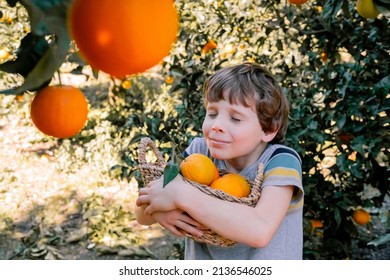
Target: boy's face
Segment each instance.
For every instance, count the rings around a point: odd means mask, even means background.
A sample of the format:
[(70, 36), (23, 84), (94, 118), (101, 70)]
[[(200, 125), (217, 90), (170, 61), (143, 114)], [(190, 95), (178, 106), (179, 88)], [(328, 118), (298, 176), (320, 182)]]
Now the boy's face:
[(249, 107), (239, 104), (231, 104), (226, 98), (217, 102), (209, 102), (206, 107), (206, 116), (203, 123), (202, 129), (212, 156), (217, 159), (226, 160), (239, 160), (244, 167), (254, 162), (264, 150), (268, 142), (272, 140), (273, 136), (264, 133), (260, 124), (255, 110), (254, 103), (249, 103)]

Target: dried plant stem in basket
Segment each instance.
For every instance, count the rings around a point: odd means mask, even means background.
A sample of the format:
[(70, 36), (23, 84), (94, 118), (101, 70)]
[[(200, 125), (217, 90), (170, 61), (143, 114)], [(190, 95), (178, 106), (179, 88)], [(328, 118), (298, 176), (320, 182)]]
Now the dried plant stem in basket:
[[(141, 139), (138, 150), (139, 166), (145, 186), (147, 185), (152, 181), (160, 178), (163, 174), (166, 163), (161, 153), (157, 148), (154, 142), (149, 138), (146, 137)], [(228, 194), (220, 190), (217, 190), (205, 185), (202, 185), (196, 182), (187, 179), (183, 177), (184, 180), (194, 187), (207, 194), (226, 201), (244, 204), (253, 207), (255, 207), (260, 197), (260, 190), (263, 179), (263, 164), (259, 164), (255, 180), (253, 181), (247, 179), (247, 180), (251, 187), (251, 193), (246, 197), (239, 198)], [(234, 245), (236, 242), (223, 237), (209, 229), (202, 229), (203, 233), (202, 237), (196, 237), (185, 233), (186, 235), (199, 242), (220, 246), (227, 247)], [(157, 162), (147, 162), (146, 157), (146, 153), (148, 148), (153, 151), (157, 158)], [(222, 176), (224, 171), (220, 170)]]

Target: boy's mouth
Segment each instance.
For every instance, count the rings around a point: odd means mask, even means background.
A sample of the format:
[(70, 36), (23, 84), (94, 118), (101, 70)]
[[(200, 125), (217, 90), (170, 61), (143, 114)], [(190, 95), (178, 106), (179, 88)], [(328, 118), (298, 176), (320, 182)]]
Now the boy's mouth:
[(223, 146), (229, 143), (229, 142), (219, 139), (213, 138), (209, 138), (209, 142), (212, 146), (216, 147)]

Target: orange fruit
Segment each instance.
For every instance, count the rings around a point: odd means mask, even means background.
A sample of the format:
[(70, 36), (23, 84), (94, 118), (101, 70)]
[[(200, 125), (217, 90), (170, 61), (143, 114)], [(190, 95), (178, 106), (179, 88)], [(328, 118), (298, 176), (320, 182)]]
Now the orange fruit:
[(212, 188), (221, 190), (233, 196), (235, 196), (239, 198), (248, 196), (250, 193), (250, 186), (246, 179), (242, 176), (238, 174), (226, 174), (214, 181), (210, 186)]
[(324, 52), (322, 52), (321, 55), (321, 61), (325, 63), (327, 60), (327, 54)]
[(69, 7), (68, 16), (68, 24), (70, 35), (75, 42), (83, 59), (94, 68), (120, 78), (128, 75), (140, 73), (158, 64), (170, 52), (172, 45), (176, 40), (179, 26), (178, 14), (172, 0), (115, 0), (74, 0)]
[(205, 185), (210, 185), (216, 177), (216, 173), (218, 170), (210, 158), (203, 154), (194, 153), (190, 155), (186, 158), (180, 163), (180, 171), (183, 176), (188, 179), (199, 183)]
[(375, 4), (373, 0), (358, 0), (356, 3), (356, 9), (359, 14), (360, 15), (365, 18), (376, 18), (380, 13), (381, 12), (377, 9)]
[(217, 48), (217, 45), (215, 41), (213, 40), (209, 40), (204, 46), (202, 50), (203, 53), (206, 53)]
[(353, 220), (358, 224), (360, 225), (364, 225), (368, 223), (370, 220), (370, 214), (366, 211), (362, 209), (358, 209), (360, 210), (355, 210), (352, 215)]
[(168, 76), (167, 78), (166, 76), (165, 83), (170, 84), (172, 84), (174, 82), (174, 78), (172, 76)]
[(349, 144), (355, 137), (354, 135), (347, 132), (342, 131), (338, 133), (337, 136), (343, 145), (344, 144)]
[(312, 227), (313, 231), (315, 228), (323, 228), (324, 225), (323, 224), (321, 221), (314, 219), (312, 219), (310, 220)]
[(216, 167), (214, 177), (212, 182), (213, 182), (219, 178), (220, 178), (220, 174), (218, 169)]
[(33, 124), (42, 132), (48, 135), (58, 138), (68, 138), (77, 134), (84, 126), (86, 122), (88, 113), (88, 103), (83, 93), (79, 89), (72, 86), (62, 86), (48, 86), (38, 91), (31, 102), (30, 113)]
[(131, 81), (127, 80), (125, 80), (121, 83), (121, 87), (124, 89), (129, 89), (132, 85)]
[(300, 5), (305, 3), (309, 0), (287, 0), (292, 4)]
[(16, 95), (15, 97), (18, 103), (19, 102), (23, 102), (24, 98), (24, 96), (22, 95)]
[(2, 62), (2, 61), (7, 59), (10, 55), (9, 51), (3, 48), (1, 49), (0, 50), (0, 62)]

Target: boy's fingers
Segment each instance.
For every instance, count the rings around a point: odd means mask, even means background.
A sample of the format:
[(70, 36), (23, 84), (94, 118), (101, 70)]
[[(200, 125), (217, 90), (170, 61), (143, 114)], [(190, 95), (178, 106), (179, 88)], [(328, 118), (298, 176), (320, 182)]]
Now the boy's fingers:
[(148, 189), (146, 188), (141, 188), (138, 192), (139, 195), (144, 195), (148, 194)]
[(195, 236), (199, 237), (202, 236), (203, 232), (195, 227), (191, 225), (184, 222), (178, 220), (176, 226), (179, 228), (192, 235)]
[(172, 227), (167, 228), (170, 232), (176, 236), (181, 237), (182, 237), (186, 236), (175, 227), (174, 226)]
[(136, 204), (137, 206), (141, 206), (143, 204), (149, 203), (149, 200), (147, 196), (145, 195), (141, 196), (136, 199)]
[(205, 227), (200, 223), (196, 220), (194, 219), (186, 213), (184, 211), (182, 220), (188, 224), (189, 224), (196, 227), (201, 229), (205, 229), (207, 227)]
[(153, 210), (151, 205), (149, 205), (145, 208), (144, 213), (148, 215), (152, 215), (154, 211)]
[(190, 217), (186, 216), (188, 217), (184, 217), (182, 220), (188, 224), (192, 225), (193, 226), (200, 227), (201, 225), (200, 223)]

